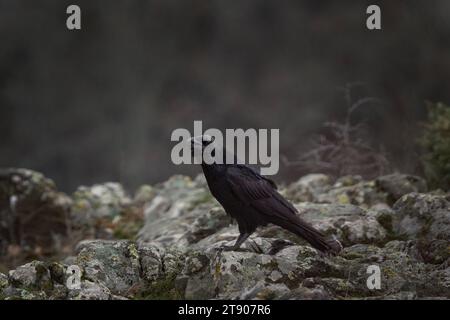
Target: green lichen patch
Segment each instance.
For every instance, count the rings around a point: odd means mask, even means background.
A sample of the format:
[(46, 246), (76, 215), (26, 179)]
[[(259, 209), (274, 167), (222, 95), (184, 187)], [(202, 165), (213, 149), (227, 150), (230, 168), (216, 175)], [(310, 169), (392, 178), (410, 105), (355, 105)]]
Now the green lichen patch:
[(171, 275), (164, 278), (159, 279), (147, 284), (144, 289), (135, 295), (133, 299), (154, 300), (179, 300), (184, 298), (183, 293), (176, 285), (176, 275)]

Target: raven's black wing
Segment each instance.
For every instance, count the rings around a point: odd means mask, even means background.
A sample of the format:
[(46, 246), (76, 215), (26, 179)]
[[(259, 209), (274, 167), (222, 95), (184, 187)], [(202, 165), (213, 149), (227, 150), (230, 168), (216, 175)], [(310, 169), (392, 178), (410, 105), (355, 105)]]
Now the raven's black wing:
[(293, 205), (286, 200), (279, 194), (273, 181), (260, 175), (249, 167), (242, 165), (236, 165), (234, 166), (230, 166), (227, 170), (227, 181), (234, 195), (244, 203), (244, 204), (252, 207), (262, 214), (268, 217), (276, 217), (282, 219), (292, 219), (292, 216), (296, 216), (297, 211)]
[(234, 165), (227, 168), (227, 181), (235, 197), (239, 199), (244, 205), (252, 208), (266, 221), (282, 227), (304, 238), (314, 247), (322, 251), (338, 252), (342, 247), (338, 241), (332, 240), (327, 240), (324, 235), (309, 224), (296, 215), (297, 211), (294, 206), (285, 199), (277, 192), (275, 184), (270, 180), (258, 174), (250, 168), (243, 165)]

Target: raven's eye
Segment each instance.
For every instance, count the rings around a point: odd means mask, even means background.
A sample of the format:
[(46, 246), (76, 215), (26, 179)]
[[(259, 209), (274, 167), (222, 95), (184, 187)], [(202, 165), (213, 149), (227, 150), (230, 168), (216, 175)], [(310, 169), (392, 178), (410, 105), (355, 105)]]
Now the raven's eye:
[(211, 138), (204, 139), (202, 140), (202, 144), (205, 146), (213, 142), (214, 141), (214, 137), (209, 137)]

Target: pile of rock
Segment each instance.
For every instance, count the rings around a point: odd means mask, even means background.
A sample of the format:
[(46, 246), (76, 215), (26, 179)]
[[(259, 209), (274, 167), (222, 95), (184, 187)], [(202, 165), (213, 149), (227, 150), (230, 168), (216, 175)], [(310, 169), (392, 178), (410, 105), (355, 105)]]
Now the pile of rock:
[[(71, 216), (82, 226), (107, 217), (119, 226), (123, 223), (124, 211), (131, 207), (142, 209), (142, 228), (127, 240), (118, 240), (113, 233), (109, 238), (80, 241), (72, 255), (61, 262), (34, 261), (0, 275), (0, 296), (4, 298), (43, 299), (213, 299), (389, 299), (450, 298), (450, 194), (441, 192), (427, 193), (425, 181), (415, 176), (395, 174), (368, 181), (355, 176), (339, 178), (336, 182), (322, 174), (304, 176), (298, 181), (281, 189), (282, 193), (294, 203), (302, 217), (324, 232), (337, 237), (344, 245), (344, 250), (337, 256), (324, 256), (297, 237), (275, 226), (260, 229), (237, 251), (222, 251), (220, 246), (232, 244), (238, 234), (237, 227), (208, 192), (204, 179), (175, 176), (163, 183), (152, 187), (143, 187), (134, 199), (128, 198), (119, 185), (108, 184), (81, 189), (72, 197)], [(370, 285), (371, 277), (379, 274), (378, 285)]]

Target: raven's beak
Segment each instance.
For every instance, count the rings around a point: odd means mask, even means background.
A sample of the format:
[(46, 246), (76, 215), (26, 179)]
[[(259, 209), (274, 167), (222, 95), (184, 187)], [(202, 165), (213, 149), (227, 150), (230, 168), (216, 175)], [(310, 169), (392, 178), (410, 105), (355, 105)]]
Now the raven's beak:
[(204, 146), (203, 145), (202, 142), (202, 138), (201, 136), (199, 137), (193, 137), (190, 139), (189, 139), (191, 147), (192, 148), (197, 147), (195, 146), (200, 147)]

